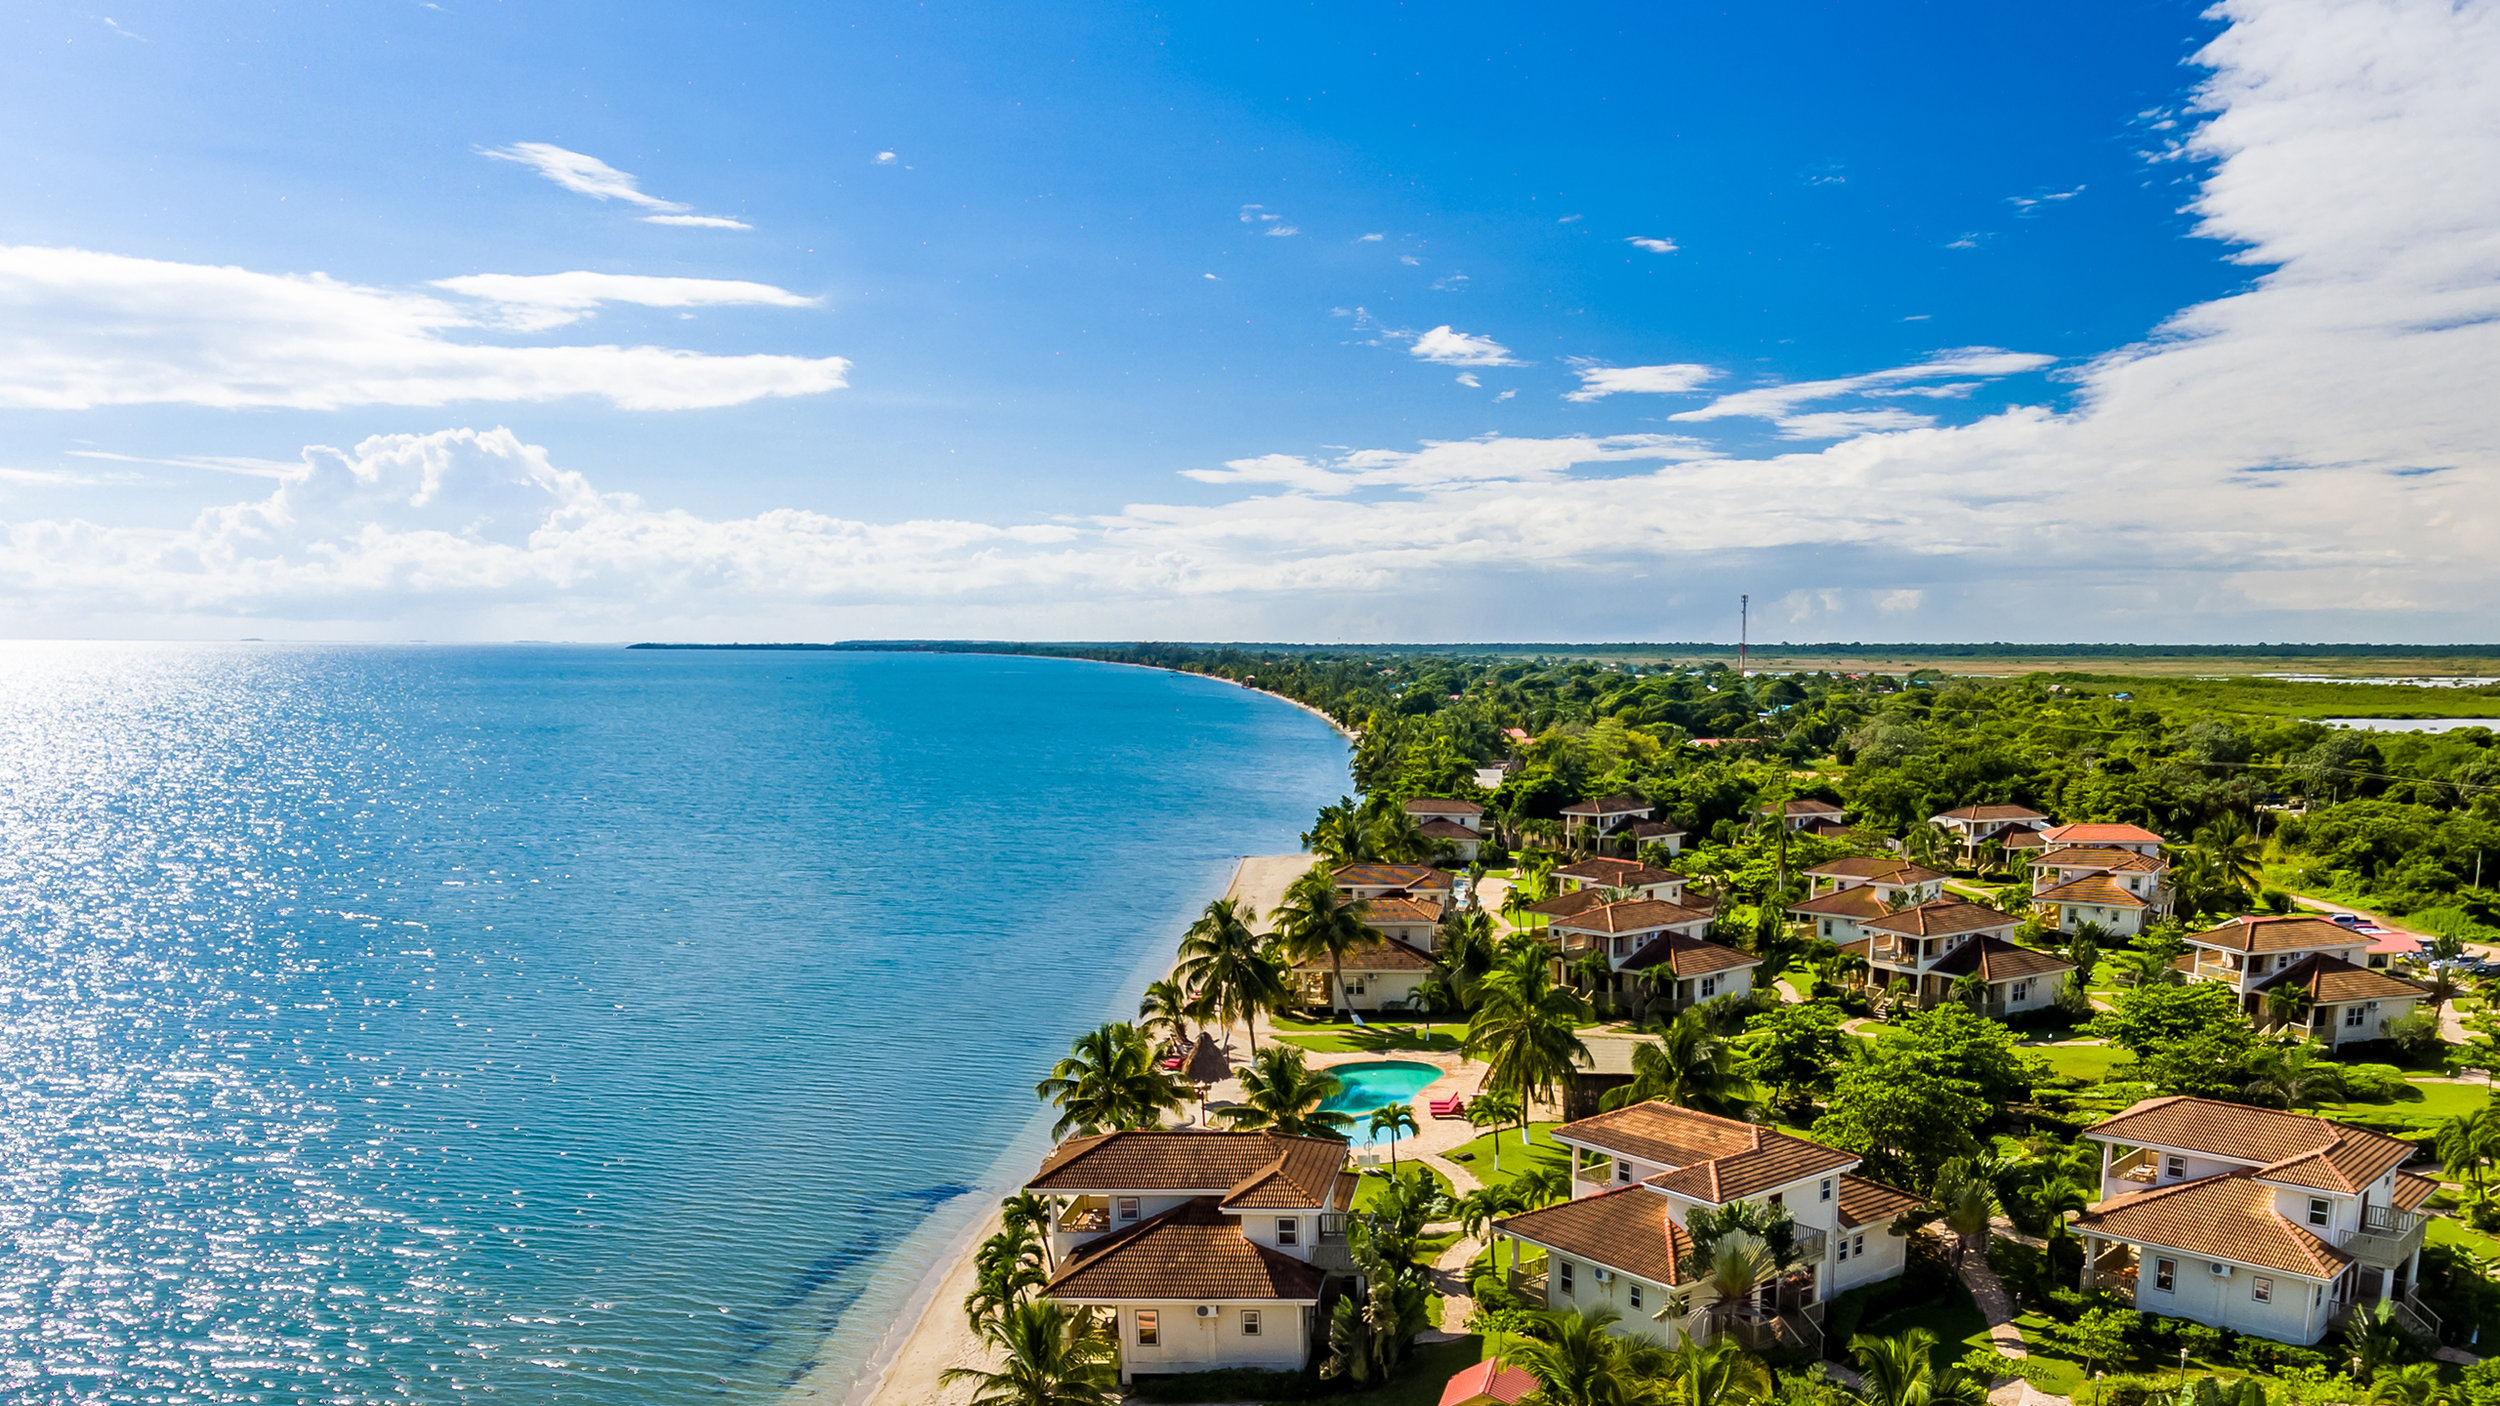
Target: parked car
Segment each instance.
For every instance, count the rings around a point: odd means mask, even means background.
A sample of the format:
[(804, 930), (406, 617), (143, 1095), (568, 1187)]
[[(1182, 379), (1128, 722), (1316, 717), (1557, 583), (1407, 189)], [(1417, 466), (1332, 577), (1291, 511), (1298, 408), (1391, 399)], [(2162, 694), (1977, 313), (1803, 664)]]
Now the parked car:
[(2361, 927), (2366, 920), (2361, 915), (2354, 913), (2336, 913), (2329, 916), (2329, 921), (2338, 925), (2354, 928)]

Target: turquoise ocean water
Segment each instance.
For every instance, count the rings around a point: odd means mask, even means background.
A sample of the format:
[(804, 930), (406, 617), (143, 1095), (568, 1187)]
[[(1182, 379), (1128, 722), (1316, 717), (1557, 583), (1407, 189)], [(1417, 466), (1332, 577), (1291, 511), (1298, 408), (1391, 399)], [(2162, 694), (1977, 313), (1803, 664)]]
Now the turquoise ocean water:
[(1345, 746), (1319, 718), (1235, 687), (1133, 668), (1009, 658), (548, 648), (0, 647), (0, 1400), (758, 1402), (839, 1377), (892, 1318), (920, 1266), (889, 1261), (903, 1237), (985, 1199), (1002, 1155), (1030, 1151), (1035, 1081), (1073, 1035), (1124, 1004), (1241, 854), (1287, 852), (1316, 805), (1344, 790)]

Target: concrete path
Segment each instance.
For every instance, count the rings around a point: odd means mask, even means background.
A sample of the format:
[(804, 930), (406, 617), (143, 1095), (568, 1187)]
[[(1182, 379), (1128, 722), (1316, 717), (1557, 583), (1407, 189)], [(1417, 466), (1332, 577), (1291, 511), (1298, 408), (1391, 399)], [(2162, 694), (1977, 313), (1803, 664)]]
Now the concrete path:
[(1443, 1297), (1441, 1325), (1437, 1330), (1428, 1330), (1422, 1341), (1443, 1341), (1466, 1335), (1466, 1323), (1474, 1308), (1465, 1275), (1468, 1264), (1483, 1248), (1482, 1242), (1468, 1236), (1459, 1240), (1437, 1258), (1429, 1276), (1434, 1291)]
[(2027, 1357), (2027, 1347), (2020, 1327), (2013, 1322), (2014, 1310), (2010, 1295), (1981, 1252), (1965, 1256), (1959, 1274), (1987, 1324), (1992, 1345), (2003, 1356), (2015, 1359)]

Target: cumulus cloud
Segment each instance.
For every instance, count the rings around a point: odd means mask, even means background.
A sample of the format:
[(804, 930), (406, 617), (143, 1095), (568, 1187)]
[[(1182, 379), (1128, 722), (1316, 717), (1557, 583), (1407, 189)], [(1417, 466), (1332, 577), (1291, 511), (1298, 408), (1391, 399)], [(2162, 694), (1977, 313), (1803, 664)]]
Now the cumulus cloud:
[(435, 406), (460, 401), (528, 402), (586, 394), (629, 409), (658, 410), (733, 405), (767, 397), (818, 394), (845, 386), (846, 359), (775, 355), (708, 355), (653, 346), (511, 346), (456, 340), (463, 333), (541, 329), (577, 319), (602, 301), (678, 307), (738, 302), (803, 307), (809, 300), (761, 284), (578, 273), (535, 276), (476, 275), (445, 281), (444, 288), (489, 300), (484, 307), (423, 293), (352, 284), (321, 274), (285, 275), (58, 248), (0, 247), (0, 407), (69, 410), (136, 404), (333, 409), (361, 405)]
[(899, 158), (894, 151), (889, 150), (878, 152), (873, 159), (872, 164), (883, 165), (893, 165), (898, 163)]
[(1694, 363), (1678, 363), (1628, 367), (1612, 367), (1583, 362), (1575, 367), (1582, 383), (1580, 388), (1566, 394), (1565, 399), (1576, 402), (1592, 402), (1615, 394), (1686, 394), (1719, 375), (1715, 368)]
[(1488, 336), (1456, 332), (1451, 325), (1445, 324), (1418, 335), (1410, 348), (1410, 354), (1416, 358), (1440, 364), (1476, 367), (1506, 367), (1526, 364), (1512, 357), (1510, 351)]
[(592, 156), (543, 142), (517, 142), (501, 148), (480, 149), (481, 156), (521, 164), (564, 189), (604, 202), (612, 200), (653, 211), (643, 219), (656, 224), (716, 228), (751, 229), (749, 224), (725, 217), (690, 214), (688, 205), (655, 196), (641, 190), (636, 177)]
[(1671, 239), (1636, 236), (1627, 238), (1627, 242), (1640, 249), (1657, 254), (1670, 254), (1678, 251), (1678, 245)]

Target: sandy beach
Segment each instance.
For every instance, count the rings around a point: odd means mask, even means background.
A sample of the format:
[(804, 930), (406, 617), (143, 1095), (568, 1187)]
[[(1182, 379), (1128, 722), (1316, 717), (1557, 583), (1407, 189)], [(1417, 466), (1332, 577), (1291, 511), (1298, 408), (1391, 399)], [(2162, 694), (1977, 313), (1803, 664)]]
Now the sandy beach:
[[(969, 1384), (943, 1385), (939, 1379), (948, 1368), (991, 1365), (989, 1355), (967, 1324), (960, 1305), (974, 1284), (974, 1253), (981, 1239), (996, 1231), (997, 1215), (992, 1207), (973, 1232), (955, 1237), (943, 1273), (928, 1278), (905, 1304), (901, 1318), (885, 1336), (871, 1370), (847, 1393), (845, 1406), (964, 1406), (975, 1392)], [(1262, 933), (1288, 885), (1317, 861), (1312, 855), (1250, 856), (1238, 862), (1225, 895), (1254, 907)], [(799, 1383), (788, 1400), (824, 1405), (835, 1400), (836, 1382), (849, 1375), (830, 1363)], [(1166, 952), (1156, 973), (1168, 967), (1173, 957)]]

